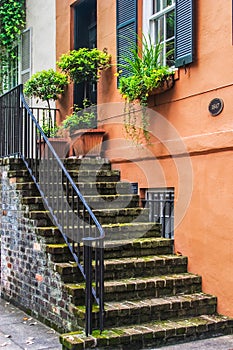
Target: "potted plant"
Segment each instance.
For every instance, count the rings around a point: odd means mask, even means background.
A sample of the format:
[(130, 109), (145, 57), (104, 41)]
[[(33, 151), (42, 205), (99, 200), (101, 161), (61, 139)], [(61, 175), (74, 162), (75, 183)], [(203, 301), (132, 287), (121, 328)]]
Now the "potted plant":
[[(146, 112), (147, 101), (150, 95), (163, 92), (171, 88), (174, 84), (174, 70), (170, 67), (161, 64), (162, 50), (162, 44), (160, 43), (153, 45), (150, 36), (147, 40), (144, 35), (141, 45), (132, 47), (128, 56), (121, 57), (122, 64), (119, 65), (119, 72), (115, 75), (119, 76), (119, 90), (126, 102), (125, 127), (127, 134), (135, 140), (137, 141), (140, 137), (140, 131), (142, 132), (144, 137), (147, 141), (149, 140), (148, 123)], [(136, 117), (134, 109), (134, 103), (138, 103), (142, 106), (141, 117), (141, 130), (138, 130), (135, 125), (136, 121)], [(122, 70), (124, 71), (124, 75), (121, 76)]]
[(72, 81), (76, 83), (84, 83), (84, 100), (88, 99), (87, 98), (87, 87), (89, 83), (94, 83), (99, 80), (101, 71), (110, 67), (110, 61), (111, 57), (104, 48), (103, 51), (96, 48), (91, 49), (87, 48), (79, 48), (81, 49), (71, 51), (66, 54), (62, 55), (57, 63), (58, 67), (69, 76)]
[(24, 84), (24, 94), (29, 97), (34, 97), (43, 101), (46, 101), (48, 106), (49, 112), (51, 116), (50, 100), (56, 101), (63, 92), (68, 83), (68, 79), (66, 75), (60, 72), (57, 72), (52, 69), (44, 70), (36, 73), (32, 75), (30, 79)]
[[(44, 121), (41, 127), (45, 135), (48, 139), (53, 148), (57, 155), (61, 158), (65, 158), (68, 153), (70, 146), (70, 142), (68, 136), (68, 134), (54, 123), (53, 125), (49, 122)], [(41, 154), (42, 154), (47, 157), (48, 154), (46, 145), (45, 144), (44, 140), (40, 140), (40, 148)]]
[[(24, 88), (24, 94), (29, 97), (34, 97), (43, 101), (46, 101), (48, 106), (49, 112), (49, 116), (48, 120), (43, 120), (42, 129), (47, 137), (54, 148), (59, 157), (64, 156), (68, 148), (68, 139), (62, 135), (58, 134), (58, 129), (56, 125), (56, 121), (52, 121), (51, 111), (50, 100), (56, 101), (63, 92), (68, 83), (68, 79), (66, 75), (60, 72), (57, 72), (51, 69), (38, 72), (32, 75), (30, 79), (25, 83)], [(44, 143), (42, 139), (39, 146), (41, 151), (44, 150)]]
[[(98, 129), (93, 106), (88, 108), (87, 95), (87, 88), (89, 83), (97, 83), (103, 70), (110, 67), (110, 61), (111, 57), (106, 50), (101, 51), (96, 48), (91, 49), (87, 48), (81, 48), (78, 50), (74, 50), (62, 55), (57, 63), (59, 68), (68, 75), (73, 82), (78, 83), (84, 83), (84, 87), (83, 112), (78, 107), (74, 107), (73, 112), (70, 116), (67, 117), (63, 124), (64, 128), (69, 129), (70, 135), (73, 142), (73, 147), (76, 155), (81, 156), (85, 155), (92, 156), (100, 156), (101, 145), (105, 131), (102, 129)], [(76, 143), (76, 138), (80, 139)]]
[(90, 105), (89, 100), (83, 100), (84, 109), (79, 108), (78, 106), (74, 106), (71, 114), (67, 116), (65, 120), (62, 123), (62, 129), (69, 131), (70, 136), (71, 140), (71, 144), (74, 150), (76, 156), (80, 157), (85, 155), (92, 156), (99, 156), (101, 151), (101, 146), (105, 130), (96, 127), (97, 122), (96, 115), (96, 105)]

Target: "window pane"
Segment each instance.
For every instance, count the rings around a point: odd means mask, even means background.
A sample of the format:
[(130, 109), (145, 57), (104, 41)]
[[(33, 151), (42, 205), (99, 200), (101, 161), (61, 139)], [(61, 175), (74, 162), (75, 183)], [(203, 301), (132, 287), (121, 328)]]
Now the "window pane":
[(171, 40), (167, 42), (166, 43), (166, 63), (169, 67), (170, 66), (174, 65), (175, 60), (174, 55), (174, 39)]
[(157, 43), (164, 40), (164, 17), (161, 17), (156, 21), (155, 26), (155, 35), (156, 43)]
[(159, 12), (161, 9), (161, 5), (160, 4), (161, 0), (155, 0), (154, 3), (154, 12), (153, 13)]
[(173, 1), (171, 0), (163, 0), (163, 9), (164, 9), (168, 6), (172, 5)]
[(166, 29), (167, 39), (172, 38), (174, 35), (175, 14), (174, 11), (172, 11), (168, 13), (166, 17)]

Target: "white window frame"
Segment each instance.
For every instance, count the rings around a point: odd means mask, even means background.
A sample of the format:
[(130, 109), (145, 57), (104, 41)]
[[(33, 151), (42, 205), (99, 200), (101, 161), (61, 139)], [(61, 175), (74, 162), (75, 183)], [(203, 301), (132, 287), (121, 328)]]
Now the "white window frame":
[[(160, 18), (164, 16), (164, 18), (166, 14), (172, 10), (175, 10), (175, 0), (172, 0), (173, 4), (168, 6), (164, 9), (159, 11), (160, 12), (153, 13), (153, 4), (154, 0), (144, 0), (143, 3), (143, 33), (146, 39), (150, 35), (152, 43), (156, 44), (155, 31), (155, 22)], [(175, 40), (175, 32), (173, 37), (168, 39), (167, 41), (166, 34), (166, 21), (164, 20), (163, 28), (164, 38), (160, 41), (163, 45), (162, 62), (160, 62), (164, 65), (166, 65), (166, 43), (172, 40)], [(161, 2), (164, 0), (160, 0)]]

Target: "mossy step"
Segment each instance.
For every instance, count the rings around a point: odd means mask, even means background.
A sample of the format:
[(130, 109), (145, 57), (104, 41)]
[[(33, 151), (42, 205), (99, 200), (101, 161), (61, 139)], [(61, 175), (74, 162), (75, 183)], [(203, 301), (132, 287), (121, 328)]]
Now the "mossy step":
[(36, 221), (36, 225), (40, 227), (43, 227), (52, 226), (53, 224), (52, 220), (50, 216), (50, 212), (46, 210), (37, 210), (35, 211), (30, 211), (25, 213), (25, 216), (32, 220)]
[(40, 227), (37, 226), (35, 229), (37, 235), (43, 237), (45, 240), (47, 244), (57, 244), (61, 243), (62, 244), (64, 243), (64, 239), (61, 233), (57, 227), (53, 226), (49, 227), (50, 226)]
[(102, 181), (110, 182), (108, 181), (118, 182), (120, 179), (120, 171), (118, 170), (108, 170), (104, 169), (96, 170), (85, 170), (84, 166), (84, 170), (69, 170), (70, 175), (71, 175), (74, 180), (74, 181), (87, 182), (104, 182)]
[(112, 240), (121, 242), (122, 241), (129, 239), (138, 239), (144, 237), (161, 237), (161, 225), (157, 223), (151, 222), (141, 222), (140, 220), (136, 220), (133, 222), (129, 223), (103, 224), (102, 226), (104, 230), (105, 234), (105, 241), (112, 241)]
[[(184, 274), (179, 274), (160, 276), (152, 277), (124, 279), (112, 281), (105, 281), (104, 287), (105, 301), (118, 301), (130, 299), (138, 299), (147, 297), (155, 297), (157, 298), (165, 296), (180, 294), (188, 294), (201, 292), (201, 277), (193, 274), (186, 273)], [(65, 288), (72, 297), (72, 304), (79, 305), (84, 302), (85, 294), (85, 286), (82, 282), (81, 284), (72, 283), (65, 285)]]
[[(128, 207), (138, 207), (139, 205), (139, 196), (137, 195), (103, 195), (99, 195), (99, 194), (95, 196), (89, 195), (84, 197), (88, 205), (94, 209), (105, 209), (103, 208), (110, 209), (122, 209)], [(29, 196), (31, 197), (26, 197), (22, 198), (22, 203), (26, 205), (28, 205), (33, 208), (33, 205), (36, 209), (36, 207), (40, 208), (44, 206), (41, 196)], [(70, 197), (70, 201), (72, 199), (71, 195)], [(80, 200), (79, 202), (79, 206), (81, 204)], [(64, 198), (60, 196), (59, 198)]]
[(84, 195), (84, 197), (88, 205), (93, 209), (107, 209), (105, 210), (114, 209), (119, 209), (137, 207), (139, 206), (139, 196), (137, 195), (128, 194), (120, 195), (119, 194), (113, 195), (104, 194), (104, 195), (95, 194), (95, 196), (91, 195)]
[(149, 221), (149, 210), (138, 207), (139, 208), (134, 208), (112, 209), (94, 209), (93, 212), (96, 217), (100, 223), (101, 224), (111, 224), (128, 223), (133, 221), (140, 217), (140, 221), (145, 221), (145, 222)]
[(20, 158), (13, 158), (8, 157), (4, 158), (1, 158), (0, 161), (0, 165), (9, 166), (9, 170), (17, 170), (26, 169), (26, 167), (22, 159)]
[[(216, 312), (217, 299), (213, 296), (202, 293), (189, 294), (163, 297), (164, 298), (152, 298), (136, 300), (125, 300), (121, 302), (111, 301), (113, 302), (105, 302), (105, 327), (120, 326), (124, 325), (137, 324), (148, 322), (151, 320), (160, 320), (160, 321), (182, 317), (195, 317), (204, 314), (212, 314)], [(85, 308), (82, 306), (74, 306), (70, 305), (71, 310), (78, 319), (79, 324), (84, 327), (85, 315)], [(93, 317), (93, 327), (98, 329), (98, 323), (99, 317), (98, 308), (94, 308), (92, 313)]]
[(80, 271), (78, 268), (76, 263), (71, 261), (67, 260), (67, 262), (57, 262), (53, 263), (53, 269), (60, 275), (63, 282), (66, 283), (83, 283), (83, 276), (82, 276)]
[(111, 165), (110, 161), (106, 158), (89, 158), (87, 157), (80, 159), (73, 157), (75, 158), (68, 158), (64, 159), (63, 163), (68, 170), (79, 170), (77, 169), (86, 170), (111, 170)]
[(105, 260), (105, 280), (110, 280), (125, 279), (139, 277), (144, 277), (160, 275), (171, 274), (183, 273), (187, 272), (187, 257), (182, 256), (170, 255), (159, 255), (155, 256), (134, 257), (111, 259)]
[[(116, 181), (114, 182), (78, 182), (77, 185), (83, 196), (88, 195), (93, 195), (93, 196), (101, 194), (108, 195), (114, 195), (119, 194), (123, 195), (124, 194), (132, 194), (132, 189), (131, 184), (127, 182)], [(66, 186), (64, 183), (64, 188), (66, 188)], [(69, 186), (69, 189), (71, 189), (71, 186)]]
[[(74, 259), (66, 243), (59, 243), (55, 244), (47, 244), (46, 247), (46, 251), (49, 255), (50, 254), (51, 261), (59, 263), (65, 263), (73, 260)], [(64, 240), (62, 241), (64, 242)]]
[(64, 350), (90, 350), (95, 348), (100, 350), (104, 349), (119, 350), (126, 349), (124, 350), (140, 349), (164, 346), (178, 343), (224, 335), (233, 333), (233, 320), (227, 317), (216, 315), (203, 315), (193, 318), (194, 317), (178, 319), (166, 321), (155, 321), (138, 325), (108, 329), (104, 330), (101, 334), (99, 330), (93, 331), (92, 336), (86, 337), (84, 331), (80, 331), (61, 335), (60, 340)]
[(160, 237), (151, 237), (149, 238), (143, 238), (131, 240), (127, 240), (115, 241), (114, 240), (105, 242), (105, 250), (104, 254), (105, 258), (121, 257), (140, 256), (150, 255), (173, 254), (173, 240)]
[(19, 182), (25, 182), (26, 180), (30, 181), (31, 179), (31, 177), (27, 169), (19, 169), (15, 170), (12, 170), (8, 171), (7, 176), (8, 174), (8, 178), (16, 178), (16, 182), (18, 183)]
[[(187, 272), (187, 258), (179, 256), (171, 255), (163, 255), (161, 256), (157, 256), (137, 257), (113, 259), (106, 259), (104, 263), (105, 268), (104, 275), (105, 281), (112, 280), (126, 279), (133, 278), (151, 277), (169, 274), (178, 274)], [(62, 262), (56, 261), (57, 258), (65, 256), (67, 255), (60, 253), (62, 254), (51, 255), (51, 260), (54, 261), (54, 270), (60, 274), (62, 279), (63, 275), (68, 275), (70, 272), (74, 274), (74, 269), (78, 269), (73, 261), (69, 259)], [(62, 252), (62, 245), (57, 245)], [(54, 244), (52, 248), (46, 248), (49, 249), (54, 249)], [(72, 279), (69, 279), (69, 282), (72, 282)], [(67, 249), (66, 247), (63, 249)]]

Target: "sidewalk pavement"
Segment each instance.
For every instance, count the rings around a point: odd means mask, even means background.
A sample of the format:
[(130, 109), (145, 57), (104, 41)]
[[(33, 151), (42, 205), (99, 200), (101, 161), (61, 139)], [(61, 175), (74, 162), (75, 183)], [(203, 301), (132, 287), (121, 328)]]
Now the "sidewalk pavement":
[(32, 318), (11, 304), (7, 302), (0, 298), (0, 349), (9, 350), (54, 350), (60, 350), (63, 348), (59, 342), (59, 334), (53, 330), (42, 324), (38, 321)]
[[(59, 334), (53, 330), (42, 324), (38, 321), (32, 318), (11, 304), (0, 298), (0, 349), (9, 350), (61, 350), (62, 346), (59, 342)], [(233, 350), (233, 335), (217, 337), (208, 339), (195, 341), (177, 345), (166, 346), (158, 349), (165, 350)], [(154, 348), (149, 350), (155, 350)]]

